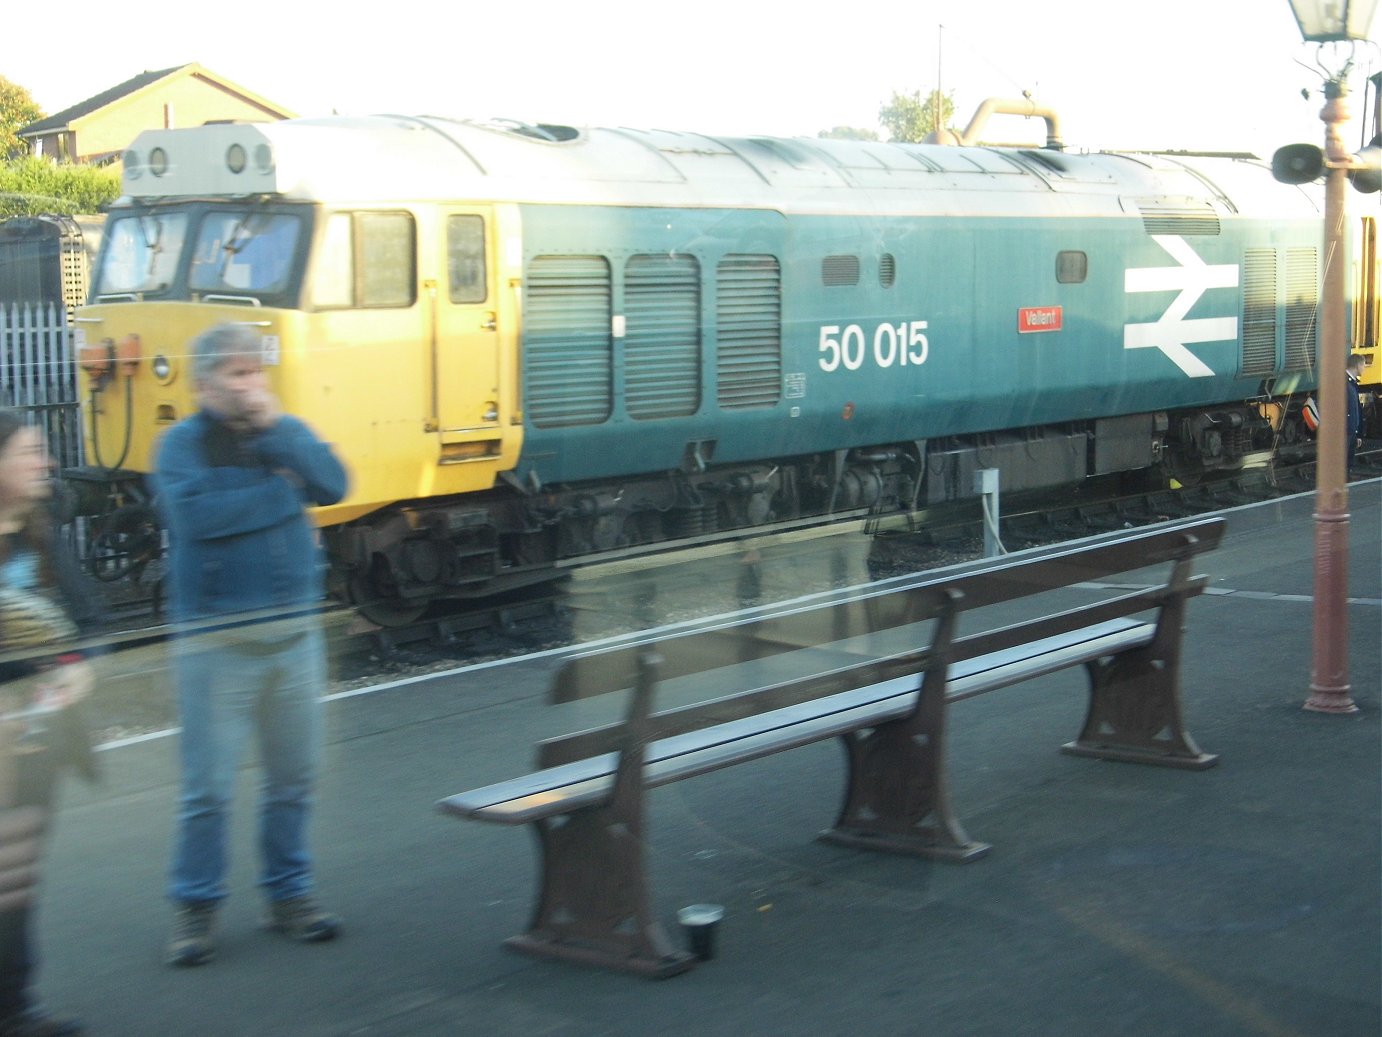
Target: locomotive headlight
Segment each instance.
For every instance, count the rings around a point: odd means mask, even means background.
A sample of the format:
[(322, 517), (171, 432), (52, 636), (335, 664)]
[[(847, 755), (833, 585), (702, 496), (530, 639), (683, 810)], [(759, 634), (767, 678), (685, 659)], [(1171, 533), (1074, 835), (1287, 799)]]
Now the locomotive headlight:
[(136, 179), (142, 174), (143, 170), (138, 153), (133, 150), (128, 150), (123, 157), (123, 166), (125, 174), (132, 179)]
[(174, 374), (171, 363), (167, 356), (163, 354), (156, 354), (151, 363), (151, 367), (154, 377), (162, 384), (168, 384), (173, 380)]
[(247, 164), (247, 157), (244, 147), (238, 143), (232, 143), (228, 149), (226, 155), (226, 164), (232, 174), (239, 174), (243, 172)]
[(166, 174), (169, 164), (168, 157), (165, 150), (160, 147), (156, 147), (150, 152), (148, 165), (151, 173), (157, 177), (161, 177)]
[(272, 151), (269, 145), (261, 143), (257, 145), (254, 154), (255, 164), (260, 173), (265, 174), (273, 173), (274, 167), (274, 160)]

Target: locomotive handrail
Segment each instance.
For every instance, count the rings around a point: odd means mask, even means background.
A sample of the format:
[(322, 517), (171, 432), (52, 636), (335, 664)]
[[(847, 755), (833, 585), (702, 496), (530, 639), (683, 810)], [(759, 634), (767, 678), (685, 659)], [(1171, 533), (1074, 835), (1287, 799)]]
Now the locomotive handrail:
[(202, 297), (201, 301), (207, 303), (215, 301), (222, 302), (228, 302), (240, 304), (247, 304), (253, 307), (262, 307), (262, 301), (255, 297), (223, 294), (210, 294)]

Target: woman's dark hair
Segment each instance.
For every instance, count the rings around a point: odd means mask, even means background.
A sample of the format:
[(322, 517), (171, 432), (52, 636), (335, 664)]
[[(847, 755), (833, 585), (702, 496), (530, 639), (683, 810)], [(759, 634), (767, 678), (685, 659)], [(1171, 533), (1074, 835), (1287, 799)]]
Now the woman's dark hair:
[(12, 436), (21, 429), (27, 427), (28, 424), (20, 413), (12, 409), (0, 407), (0, 450), (2, 450)]
[[(48, 583), (54, 575), (52, 522), (47, 508), (40, 505), (31, 509), (16, 536), (18, 545), (32, 550), (38, 556), (42, 579)], [(30, 427), (23, 414), (13, 409), (0, 407), (0, 453), (7, 449), (13, 436), (25, 427)], [(11, 544), (0, 539), (0, 562), (8, 557), (11, 551)]]

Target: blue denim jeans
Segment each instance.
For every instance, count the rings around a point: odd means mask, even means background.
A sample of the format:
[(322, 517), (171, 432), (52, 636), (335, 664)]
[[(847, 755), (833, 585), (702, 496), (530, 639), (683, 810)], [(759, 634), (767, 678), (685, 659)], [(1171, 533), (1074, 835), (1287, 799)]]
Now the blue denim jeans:
[(296, 641), (279, 649), (247, 634), (238, 645), (227, 632), (177, 639), (172, 655), (181, 713), (182, 788), (169, 893), (175, 901), (218, 901), (226, 896), (227, 828), (237, 775), (250, 731), (256, 732), (263, 773), (259, 807), (260, 883), (271, 901), (304, 895), (312, 889), (311, 857), (306, 843), (311, 797), (322, 744), (322, 695), (326, 678), (325, 641), (318, 622), (312, 618)]

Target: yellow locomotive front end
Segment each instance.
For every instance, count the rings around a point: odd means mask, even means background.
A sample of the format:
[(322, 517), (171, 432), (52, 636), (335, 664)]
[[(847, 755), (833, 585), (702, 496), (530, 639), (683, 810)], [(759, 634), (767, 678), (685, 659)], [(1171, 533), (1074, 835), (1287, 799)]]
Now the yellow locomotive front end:
[(283, 406), (336, 445), (351, 472), (351, 491), (340, 504), (317, 510), (318, 524), (337, 527), (390, 505), (490, 489), (499, 475), (515, 466), (521, 443), (516, 374), (517, 276), (499, 261), (505, 220), (516, 220), (511, 206), (380, 192), (390, 179), (360, 168), (370, 156), (333, 152), (330, 129), (286, 124), (212, 126), (143, 133), (125, 157), (125, 196), (111, 212), (89, 302), (75, 317), (83, 380), (87, 466), (72, 475), (108, 508), (147, 494), (162, 432), (195, 410), (198, 402), (186, 345), (198, 334), (221, 321), (245, 324), (260, 333), (264, 363)]

